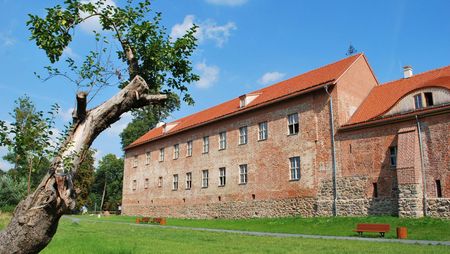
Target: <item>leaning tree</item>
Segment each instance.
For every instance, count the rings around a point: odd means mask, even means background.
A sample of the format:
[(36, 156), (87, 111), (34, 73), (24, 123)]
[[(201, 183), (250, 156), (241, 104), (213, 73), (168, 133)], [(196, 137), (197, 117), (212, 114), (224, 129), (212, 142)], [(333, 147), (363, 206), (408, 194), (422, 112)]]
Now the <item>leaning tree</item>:
[[(39, 48), (44, 50), (52, 65), (47, 67), (48, 75), (45, 79), (57, 76), (64, 77), (77, 85), (76, 102), (72, 123), (52, 162), (50, 167), (36, 190), (19, 203), (14, 212), (12, 220), (5, 230), (0, 232), (0, 253), (36, 253), (45, 248), (55, 234), (59, 220), (63, 214), (74, 207), (76, 196), (76, 190), (73, 181), (83, 157), (96, 137), (103, 131), (119, 119), (122, 114), (130, 110), (153, 104), (163, 105), (167, 101), (179, 101), (179, 95), (188, 104), (194, 102), (187, 92), (187, 84), (198, 80), (198, 76), (192, 73), (192, 65), (189, 59), (196, 47), (195, 26), (188, 30), (184, 36), (177, 39), (170, 38), (161, 22), (161, 13), (155, 13), (149, 18), (151, 12), (149, 0), (136, 3), (128, 0), (125, 7), (118, 7), (105, 0), (87, 1), (65, 0), (63, 6), (57, 5), (51, 8), (47, 8), (45, 16), (30, 15), (27, 24), (31, 33), (31, 38)], [(67, 68), (62, 71), (56, 67), (64, 51), (72, 41), (76, 29), (81, 23), (94, 19), (99, 22), (101, 29), (93, 33), (97, 43), (96, 49), (89, 52), (81, 63), (69, 58), (65, 61)], [(115, 79), (121, 89), (113, 96), (99, 105), (88, 109), (89, 102), (99, 89), (110, 86)], [(118, 61), (111, 61), (111, 55), (115, 56)], [(77, 77), (70, 76), (70, 73), (76, 73)], [(111, 48), (115, 49), (117, 55), (112, 52)]]

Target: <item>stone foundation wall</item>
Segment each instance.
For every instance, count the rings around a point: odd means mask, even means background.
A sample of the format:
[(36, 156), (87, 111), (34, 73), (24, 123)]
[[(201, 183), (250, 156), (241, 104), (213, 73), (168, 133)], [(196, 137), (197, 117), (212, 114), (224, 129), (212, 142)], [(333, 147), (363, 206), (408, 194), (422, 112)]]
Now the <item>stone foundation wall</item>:
[(446, 218), (450, 219), (450, 199), (448, 198), (434, 198), (432, 199), (428, 199), (427, 202), (427, 208), (428, 216), (435, 217), (439, 217)]

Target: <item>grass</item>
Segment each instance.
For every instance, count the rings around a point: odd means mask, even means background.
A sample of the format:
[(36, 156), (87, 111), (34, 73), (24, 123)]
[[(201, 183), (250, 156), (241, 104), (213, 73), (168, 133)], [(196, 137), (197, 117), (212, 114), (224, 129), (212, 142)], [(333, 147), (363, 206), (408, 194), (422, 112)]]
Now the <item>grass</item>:
[(6, 213), (2, 212), (1, 214), (0, 212), (0, 230), (5, 227), (6, 227), (10, 220), (12, 215), (10, 214), (12, 213)]
[[(223, 233), (152, 227), (148, 227), (131, 224), (106, 223), (97, 221), (123, 221), (134, 222), (135, 217), (115, 216), (98, 218), (85, 216), (67, 216), (60, 220), (58, 230), (52, 241), (42, 253), (46, 254), (59, 253), (116, 253), (120, 254), (137, 253), (265, 253), (371, 253), (419, 253), (433, 254), (450, 253), (450, 246), (432, 246), (354, 241), (293, 238), (283, 238), (241, 235), (230, 233)], [(259, 231), (284, 232), (288, 230), (298, 232), (299, 228), (315, 232), (324, 226), (333, 229), (351, 222), (353, 223), (364, 218), (313, 218), (309, 219), (291, 218), (282, 218), (280, 219), (221, 220), (191, 220), (169, 219), (167, 224), (182, 226), (197, 226), (202, 227), (240, 229)], [(410, 220), (408, 225), (429, 225), (426, 227), (442, 228), (447, 227), (447, 236), (448, 232), (447, 221), (443, 221), (444, 225), (436, 226), (437, 220), (429, 219), (432, 223), (425, 223), (421, 220)], [(396, 221), (402, 221), (403, 219), (385, 217), (370, 217), (365, 220), (376, 220), (376, 222)], [(10, 214), (1, 214), (0, 219), (0, 229), (5, 226), (10, 218)], [(77, 218), (90, 219), (88, 220), (77, 220)], [(315, 222), (319, 224), (311, 229)]]
[[(421, 218), (417, 219), (384, 216), (380, 217), (340, 217), (334, 218), (326, 217), (304, 218), (297, 217), (283, 218), (261, 218), (236, 220), (222, 219), (209, 220), (187, 219), (175, 219), (169, 218), (166, 225), (193, 227), (213, 228), (239, 230), (265, 232), (290, 233), (321, 235), (344, 236), (357, 236), (357, 233), (352, 231), (356, 226), (357, 223), (383, 223), (391, 225), (391, 231), (386, 234), (386, 238), (396, 238), (396, 227), (402, 226), (407, 227), (408, 233), (408, 239), (429, 240), (450, 241), (450, 220), (431, 218)], [(109, 216), (100, 218), (85, 216), (78, 216), (81, 218), (88, 218), (92, 220), (106, 220), (128, 222), (134, 222), (136, 217), (128, 216)], [(378, 234), (363, 233), (366, 237), (377, 237)]]

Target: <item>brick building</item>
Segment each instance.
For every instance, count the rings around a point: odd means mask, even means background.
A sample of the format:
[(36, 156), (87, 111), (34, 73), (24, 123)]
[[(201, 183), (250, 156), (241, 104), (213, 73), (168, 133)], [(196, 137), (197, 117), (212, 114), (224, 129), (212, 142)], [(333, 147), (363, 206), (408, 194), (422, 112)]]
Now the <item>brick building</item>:
[(269, 217), (294, 215), (305, 216), (326, 216), (335, 214), (341, 216), (386, 214), (419, 217), (425, 215), (450, 218), (450, 162), (449, 155), (450, 133), (450, 66), (414, 75), (410, 67), (405, 67), (403, 79), (380, 85), (363, 54), (358, 54), (237, 98), (170, 123), (161, 124), (138, 139), (126, 148), (123, 188), (123, 213), (129, 215), (142, 215), (199, 218), (214, 218)]

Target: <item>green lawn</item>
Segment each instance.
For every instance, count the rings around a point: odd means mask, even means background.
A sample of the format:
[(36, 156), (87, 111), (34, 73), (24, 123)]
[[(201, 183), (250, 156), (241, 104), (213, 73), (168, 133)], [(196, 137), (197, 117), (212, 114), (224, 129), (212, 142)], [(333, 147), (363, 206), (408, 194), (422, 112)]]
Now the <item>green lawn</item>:
[[(97, 222), (95, 217), (82, 216), (82, 218), (95, 221), (76, 220), (77, 216), (69, 216), (61, 219), (56, 235), (50, 244), (42, 253), (46, 254), (57, 253), (186, 253), (384, 253), (450, 253), (450, 246), (434, 246), (414, 245), (395, 243), (382, 243), (341, 240), (331, 240), (292, 238), (282, 238), (240, 235), (232, 233), (222, 233), (151, 227), (124, 224)], [(285, 224), (291, 222), (299, 226), (299, 220), (314, 220), (312, 219), (285, 218), (283, 219), (258, 219), (233, 221), (223, 220), (191, 220), (169, 219), (168, 224), (174, 225), (219, 227), (228, 222), (228, 226), (237, 227), (249, 221), (247, 230), (265, 231), (283, 231), (280, 229), (295, 229)], [(100, 218), (104, 221), (133, 221), (134, 217), (114, 216)], [(0, 219), (0, 229), (6, 225), (8, 216), (2, 215)], [(326, 218), (315, 218), (318, 222), (325, 223)], [(264, 226), (273, 225), (263, 230)], [(310, 223), (302, 227), (310, 227)], [(339, 220), (341, 224), (346, 220)]]
[[(391, 231), (386, 234), (386, 238), (396, 238), (396, 227), (401, 226), (407, 227), (408, 233), (408, 239), (433, 240), (450, 241), (450, 220), (430, 218), (411, 219), (385, 216), (382, 217), (341, 217), (333, 218), (327, 217), (305, 218), (296, 217), (267, 219), (267, 218), (233, 220), (219, 219), (212, 220), (182, 219), (167, 219), (167, 225), (193, 227), (214, 228), (240, 230), (264, 232), (270, 232), (293, 233), (319, 235), (346, 236), (358, 236), (353, 230), (357, 223), (385, 223), (391, 225)], [(131, 222), (135, 222), (135, 217), (127, 216), (109, 216), (98, 218), (91, 216), (77, 216), (77, 217), (95, 220), (105, 220)], [(365, 234), (365, 236), (372, 237), (377, 237), (379, 234)]]

